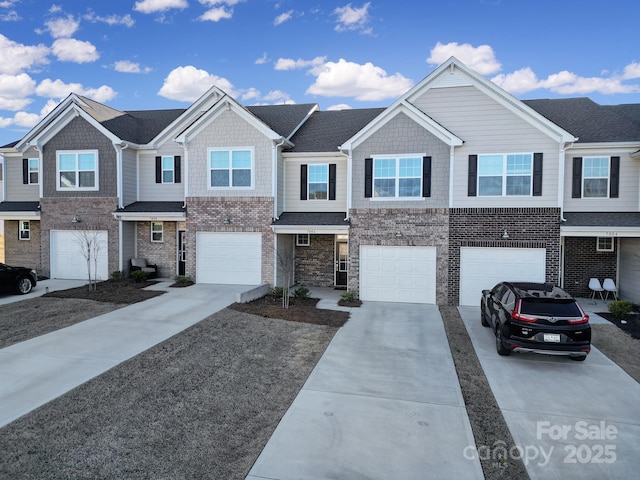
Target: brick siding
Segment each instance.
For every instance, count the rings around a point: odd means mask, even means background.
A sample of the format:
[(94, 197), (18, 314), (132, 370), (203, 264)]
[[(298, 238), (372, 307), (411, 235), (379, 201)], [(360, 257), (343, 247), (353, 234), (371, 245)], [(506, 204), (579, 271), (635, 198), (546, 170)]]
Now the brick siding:
[(564, 237), (564, 289), (573, 296), (582, 297), (588, 297), (592, 294), (588, 284), (591, 277), (598, 278), (601, 283), (606, 278), (616, 279), (617, 251), (619, 246), (617, 239), (614, 239), (614, 252), (604, 252), (596, 250), (597, 237)]
[(8, 220), (4, 222), (5, 236), (5, 263), (14, 266), (22, 266), (36, 269), (37, 273), (42, 273), (40, 240), (41, 234), (41, 228), (40, 221), (30, 221), (30, 240), (19, 240), (19, 221), (10, 221)]
[(333, 287), (335, 284), (335, 268), (334, 263), (335, 235), (310, 235), (310, 242), (309, 246), (296, 246), (295, 251), (295, 280), (297, 284), (308, 286), (327, 287)]
[(173, 278), (177, 275), (177, 222), (163, 222), (163, 242), (151, 242), (151, 222), (137, 222), (137, 246), (138, 256), (146, 259), (148, 263), (157, 265), (158, 269), (158, 277)]

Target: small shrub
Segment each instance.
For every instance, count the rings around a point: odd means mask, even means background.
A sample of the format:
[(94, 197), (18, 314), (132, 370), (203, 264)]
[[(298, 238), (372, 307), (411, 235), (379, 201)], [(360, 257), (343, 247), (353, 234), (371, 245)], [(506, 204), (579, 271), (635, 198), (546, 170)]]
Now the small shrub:
[(347, 291), (341, 295), (341, 299), (348, 302), (353, 302), (355, 299), (355, 293), (351, 291)]
[(134, 280), (137, 283), (141, 283), (147, 280), (148, 276), (148, 273), (141, 270), (131, 271), (131, 276)]
[(623, 318), (632, 311), (632, 305), (629, 301), (623, 300), (617, 300), (610, 303), (608, 308), (610, 313), (616, 318), (619, 319)]
[(294, 291), (293, 296), (296, 299), (301, 300), (309, 298), (309, 289), (305, 287), (299, 287)]
[(124, 278), (123, 273), (122, 271), (116, 270), (111, 273), (111, 277), (115, 280), (120, 280)]
[(175, 278), (175, 282), (178, 283), (189, 283), (192, 281), (190, 276), (177, 275)]
[(269, 294), (274, 297), (282, 297), (282, 296), (284, 292), (284, 288), (280, 286), (275, 286), (277, 287), (273, 287), (270, 291)]

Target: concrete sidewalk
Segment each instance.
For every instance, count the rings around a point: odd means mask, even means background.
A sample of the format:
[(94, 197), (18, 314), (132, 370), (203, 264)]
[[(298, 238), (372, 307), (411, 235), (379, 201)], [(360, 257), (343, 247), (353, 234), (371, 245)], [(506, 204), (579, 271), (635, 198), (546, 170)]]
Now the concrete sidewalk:
[(165, 294), (139, 303), (134, 304), (68, 327), (0, 350), (0, 428), (23, 415), (181, 331), (233, 303), (237, 294), (248, 290), (251, 286), (197, 284), (187, 288), (169, 288), (170, 282), (162, 282), (150, 288), (167, 290)]
[[(395, 479), (399, 480), (433, 478), (477, 479), (484, 478), (479, 460), (466, 460), (464, 454), (465, 448), (475, 444), (442, 320), (437, 306), (367, 302), (362, 307), (351, 309), (351, 319), (337, 333), (297, 397), (287, 412), (248, 475), (247, 479), (316, 479), (339, 478)], [(313, 290), (310, 296), (324, 298), (318, 305), (323, 308), (335, 307), (339, 293)]]

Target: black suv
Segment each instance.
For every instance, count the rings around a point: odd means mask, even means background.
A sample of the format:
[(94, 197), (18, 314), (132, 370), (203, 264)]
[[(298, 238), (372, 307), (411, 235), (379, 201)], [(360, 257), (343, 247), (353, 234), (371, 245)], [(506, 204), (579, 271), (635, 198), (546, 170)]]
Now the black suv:
[(35, 270), (24, 267), (13, 267), (0, 263), (0, 292), (16, 292), (20, 294), (28, 294), (37, 285), (37, 276)]
[(483, 290), (481, 304), (481, 324), (492, 328), (496, 336), (496, 348), (499, 355), (508, 355), (515, 350), (558, 355), (569, 355), (572, 360), (583, 361), (590, 351), (591, 329), (588, 316), (573, 297), (557, 286), (543, 283), (517, 283), (501, 282), (491, 290)]

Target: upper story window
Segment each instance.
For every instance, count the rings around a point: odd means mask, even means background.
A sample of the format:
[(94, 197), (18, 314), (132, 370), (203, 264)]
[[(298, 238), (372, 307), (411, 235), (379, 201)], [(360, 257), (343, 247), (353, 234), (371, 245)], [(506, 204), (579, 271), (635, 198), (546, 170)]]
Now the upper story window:
[(59, 151), (57, 155), (57, 190), (98, 190), (98, 151)]
[(308, 165), (308, 200), (325, 200), (328, 198), (329, 184), (329, 166), (326, 164), (322, 165)]
[(161, 184), (168, 184), (181, 183), (181, 156), (156, 156), (155, 173), (155, 182)]
[(373, 158), (373, 197), (421, 197), (422, 161), (422, 157), (395, 157)]
[(163, 241), (163, 222), (151, 222), (151, 241), (155, 243), (162, 243)]
[(478, 196), (521, 196), (532, 195), (533, 154), (529, 153), (521, 153), (519, 154), (504, 154), (478, 155)]
[(23, 184), (29, 184), (34, 185), (39, 183), (39, 158), (30, 158), (28, 159), (23, 159)]
[(620, 156), (594, 156), (590, 157), (573, 157), (572, 186), (572, 198), (619, 198), (619, 192), (620, 162)]
[(20, 221), (19, 224), (19, 239), (22, 240), (30, 240), (30, 221)]
[(209, 188), (249, 188), (253, 187), (253, 150), (249, 148), (239, 148), (235, 149), (209, 149), (209, 169), (210, 173)]

